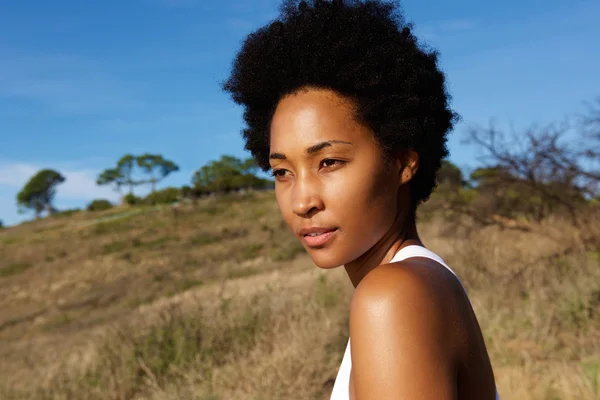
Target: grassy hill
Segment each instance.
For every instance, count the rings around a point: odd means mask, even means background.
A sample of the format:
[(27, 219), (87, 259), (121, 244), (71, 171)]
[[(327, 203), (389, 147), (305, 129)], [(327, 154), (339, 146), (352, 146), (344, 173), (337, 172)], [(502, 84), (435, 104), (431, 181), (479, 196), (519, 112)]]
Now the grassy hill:
[[(324, 272), (317, 269), (281, 221), (272, 192), (205, 199), (176, 207), (115, 208), (104, 212), (81, 212), (32, 222), (0, 231), (0, 399), (327, 399), (348, 337), (348, 306), (352, 289), (342, 269)], [(578, 232), (555, 221), (534, 226), (528, 231), (457, 227), (431, 215), (419, 227), (426, 245), (443, 256), (463, 280), (481, 322), (495, 370), (502, 399), (600, 399), (600, 254), (577, 248)]]

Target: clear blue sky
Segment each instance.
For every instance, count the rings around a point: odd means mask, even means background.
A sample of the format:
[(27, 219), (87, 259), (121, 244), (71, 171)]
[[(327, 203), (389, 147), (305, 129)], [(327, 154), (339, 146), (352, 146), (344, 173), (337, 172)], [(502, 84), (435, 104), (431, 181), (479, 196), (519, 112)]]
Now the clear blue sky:
[[(60, 208), (81, 207), (95, 197), (118, 198), (112, 190), (94, 185), (97, 173), (113, 165), (123, 153), (158, 152), (180, 164), (181, 170), (164, 181), (162, 186), (188, 184), (194, 169), (224, 154), (246, 157), (239, 132), (242, 126), (241, 112), (220, 89), (219, 83), (227, 77), (230, 64), (245, 34), (275, 18), (279, 0), (132, 0), (126, 1), (24, 0), (0, 2), (0, 219), (9, 225), (32, 216), (17, 214), (15, 194), (39, 167), (58, 168), (68, 179), (59, 188), (55, 204)], [(461, 141), (466, 127), (473, 124), (487, 124), (492, 117), (505, 126), (525, 127), (533, 123), (545, 124), (582, 110), (584, 102), (600, 95), (599, 0), (508, 0), (496, 3), (478, 0), (407, 0), (402, 3), (408, 20), (415, 24), (417, 35), (441, 52), (441, 67), (446, 71), (455, 109), (464, 117), (456, 129), (450, 141), (451, 160), (463, 168), (476, 166), (476, 156)]]

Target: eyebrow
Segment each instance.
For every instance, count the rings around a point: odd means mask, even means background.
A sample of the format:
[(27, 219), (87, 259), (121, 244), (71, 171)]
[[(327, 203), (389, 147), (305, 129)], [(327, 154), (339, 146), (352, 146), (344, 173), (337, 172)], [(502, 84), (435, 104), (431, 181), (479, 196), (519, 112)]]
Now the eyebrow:
[[(329, 141), (324, 141), (311, 146), (306, 149), (307, 154), (311, 155), (318, 152), (327, 147), (331, 147), (334, 144), (343, 144), (352, 145), (352, 143), (346, 141), (338, 140), (327, 140)], [(271, 159), (275, 159), (284, 160), (288, 158), (282, 153), (273, 153), (268, 157)]]

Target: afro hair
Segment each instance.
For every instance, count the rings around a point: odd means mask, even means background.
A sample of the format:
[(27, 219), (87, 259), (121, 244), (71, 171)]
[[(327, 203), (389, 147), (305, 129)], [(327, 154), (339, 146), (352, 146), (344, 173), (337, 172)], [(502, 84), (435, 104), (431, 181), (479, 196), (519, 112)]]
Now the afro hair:
[(447, 136), (458, 116), (449, 107), (449, 96), (445, 87), (445, 77), (437, 65), (438, 53), (420, 46), (411, 31), (412, 26), (406, 23), (398, 6), (386, 1), (332, 0), (295, 1), (289, 0), (282, 4), (279, 17), (267, 25), (248, 35), (234, 61), (230, 77), (224, 84), (224, 89), (231, 94), (234, 101), (244, 107), (244, 119), (247, 125), (243, 132), (246, 147), (263, 170), (269, 170), (270, 123), (278, 102), (285, 96), (309, 87), (329, 89), (355, 101), (357, 120), (371, 128), (385, 155), (391, 156), (401, 150), (414, 150), (419, 156), (419, 168), (410, 183), (413, 207), (429, 197), (436, 185), (436, 174), (448, 152), (446, 145)]

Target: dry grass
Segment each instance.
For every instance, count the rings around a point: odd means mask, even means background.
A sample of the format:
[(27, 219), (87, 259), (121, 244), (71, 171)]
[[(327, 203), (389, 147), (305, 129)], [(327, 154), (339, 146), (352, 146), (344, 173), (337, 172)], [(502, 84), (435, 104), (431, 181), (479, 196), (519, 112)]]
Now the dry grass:
[[(98, 214), (83, 213), (26, 224), (0, 232), (0, 399), (212, 399), (327, 399), (347, 340), (347, 316), (351, 287), (341, 269), (324, 273), (315, 268), (281, 222), (271, 193), (261, 193), (248, 196), (204, 200), (196, 207), (131, 209), (117, 209)], [(423, 223), (420, 231), (427, 245), (446, 259), (462, 278), (479, 317), (495, 369), (502, 399), (600, 399), (600, 255), (577, 247), (579, 232), (553, 220), (524, 232), (488, 228), (481, 230), (451, 227), (434, 218)]]

